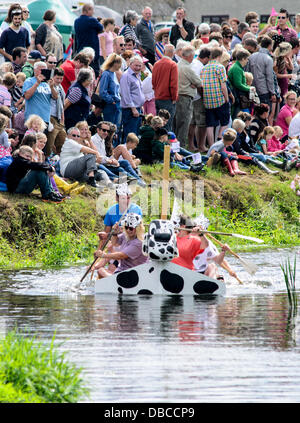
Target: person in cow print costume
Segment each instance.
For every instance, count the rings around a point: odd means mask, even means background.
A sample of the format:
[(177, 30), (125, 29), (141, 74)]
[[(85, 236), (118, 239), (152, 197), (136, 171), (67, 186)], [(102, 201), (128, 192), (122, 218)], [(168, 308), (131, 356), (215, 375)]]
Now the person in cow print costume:
[[(148, 261), (148, 258), (142, 253), (142, 245), (144, 237), (144, 228), (141, 216), (136, 213), (128, 213), (125, 217), (121, 219), (121, 224), (123, 227), (124, 231), (120, 233), (119, 230), (119, 225), (117, 222), (114, 226), (114, 231), (112, 238), (111, 245), (119, 250), (105, 253), (101, 250), (96, 251), (95, 256), (105, 259), (100, 261), (98, 265), (95, 265), (94, 269), (98, 271), (99, 278), (103, 278), (115, 273), (121, 272), (144, 263)], [(110, 260), (118, 260), (118, 267), (113, 272), (108, 269), (104, 269), (104, 265)]]

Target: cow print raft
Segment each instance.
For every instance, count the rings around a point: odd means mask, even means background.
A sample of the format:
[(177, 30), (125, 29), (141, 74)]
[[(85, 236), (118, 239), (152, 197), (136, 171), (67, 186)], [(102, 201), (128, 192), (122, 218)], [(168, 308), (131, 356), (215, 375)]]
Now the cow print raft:
[(138, 291), (138, 295), (153, 295), (153, 294), (150, 290), (146, 289), (142, 289)]
[(211, 294), (215, 292), (219, 287), (216, 283), (205, 280), (201, 280), (201, 281), (196, 282), (193, 287), (194, 292), (197, 294)]
[(118, 274), (116, 278), (117, 284), (124, 288), (130, 289), (128, 288), (133, 288), (138, 285), (139, 281), (139, 277), (137, 272), (134, 270), (130, 270), (132, 271), (123, 272)]
[(161, 274), (160, 275), (160, 281), (162, 285), (165, 290), (171, 293), (178, 294), (183, 290), (184, 284), (184, 279), (180, 276), (174, 273), (172, 273), (166, 270), (162, 270)]

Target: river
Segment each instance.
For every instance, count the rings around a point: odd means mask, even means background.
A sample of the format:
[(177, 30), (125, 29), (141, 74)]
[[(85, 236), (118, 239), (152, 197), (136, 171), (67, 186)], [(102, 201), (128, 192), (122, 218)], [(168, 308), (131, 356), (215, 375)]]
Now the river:
[[(0, 271), (0, 335), (17, 327), (22, 331), (28, 330), (42, 339), (49, 341), (55, 332), (59, 348), (67, 352), (67, 358), (82, 368), (85, 382), (92, 392), (87, 402), (172, 402), (225, 403), (300, 402), (300, 353), (299, 317), (291, 315), (280, 264), (287, 256), (293, 261), (296, 254), (299, 263), (298, 249), (280, 249), (253, 253), (242, 253), (242, 257), (255, 262), (259, 269), (255, 276), (248, 275), (235, 259), (228, 258), (244, 283), (240, 286), (236, 280), (226, 276), (227, 291), (225, 297), (217, 298), (183, 297), (143, 297), (104, 295), (92, 295), (90, 289), (79, 293), (70, 289), (79, 281), (85, 270), (82, 266), (71, 267), (53, 270), (42, 270)], [(299, 270), (296, 285), (299, 286)]]

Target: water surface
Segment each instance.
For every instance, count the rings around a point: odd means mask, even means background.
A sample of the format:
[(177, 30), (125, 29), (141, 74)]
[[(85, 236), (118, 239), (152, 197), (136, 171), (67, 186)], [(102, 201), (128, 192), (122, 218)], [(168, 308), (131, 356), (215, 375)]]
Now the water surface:
[(57, 341), (63, 341), (61, 349), (68, 352), (68, 359), (82, 367), (85, 382), (92, 389), (88, 402), (245, 402), (300, 402), (300, 375), (299, 318), (291, 316), (280, 264), (287, 255), (294, 260), (296, 249), (243, 254), (244, 258), (253, 261), (260, 267), (255, 277), (249, 276), (235, 259), (229, 259), (243, 281), (243, 285), (226, 275), (227, 292), (225, 297), (146, 297), (103, 295), (93, 295), (88, 288), (79, 293), (71, 290), (86, 270), (82, 266), (53, 270), (28, 270), (0, 273), (0, 332), (3, 336), (7, 331), (16, 328), (27, 330), (45, 340), (50, 340), (55, 332)]

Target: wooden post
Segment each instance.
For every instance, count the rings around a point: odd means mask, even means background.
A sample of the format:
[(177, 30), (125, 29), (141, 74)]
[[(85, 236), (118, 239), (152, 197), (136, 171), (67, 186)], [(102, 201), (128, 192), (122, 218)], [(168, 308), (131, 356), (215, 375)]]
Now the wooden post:
[(162, 202), (161, 219), (167, 219), (168, 217), (168, 200), (169, 194), (168, 196), (169, 184), (169, 180), (170, 158), (170, 145), (165, 145), (164, 150), (164, 158), (163, 171), (162, 192)]

